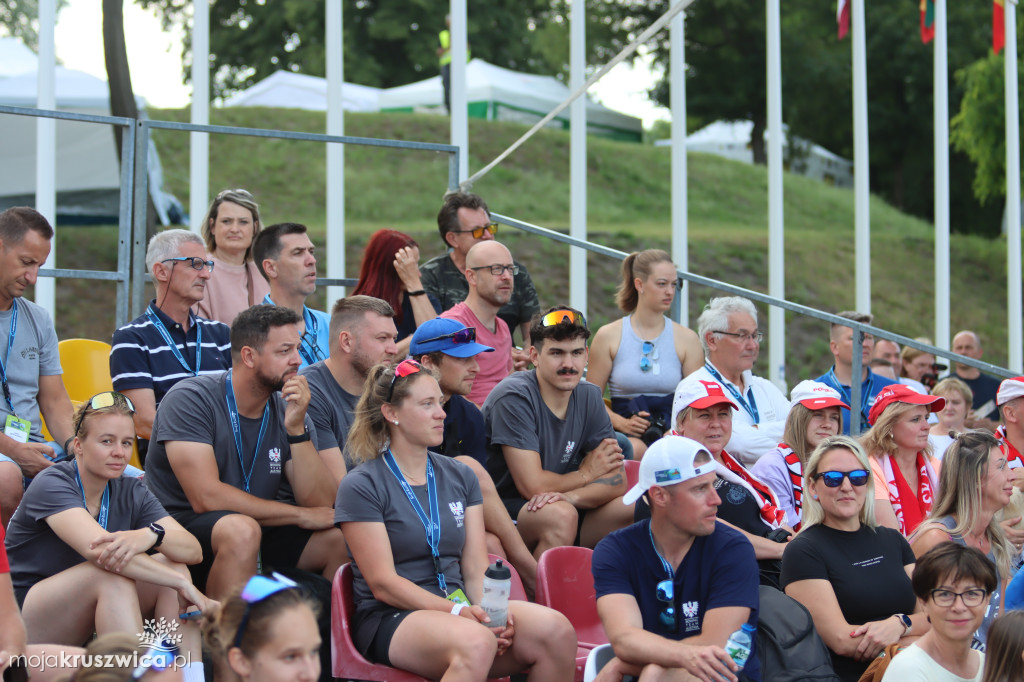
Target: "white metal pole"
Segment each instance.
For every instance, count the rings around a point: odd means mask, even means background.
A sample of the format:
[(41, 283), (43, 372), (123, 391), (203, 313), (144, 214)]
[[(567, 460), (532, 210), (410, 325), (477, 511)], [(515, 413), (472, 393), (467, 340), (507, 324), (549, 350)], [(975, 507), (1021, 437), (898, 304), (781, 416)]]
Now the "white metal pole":
[[(586, 97), (585, 93), (570, 104), (570, 235), (584, 241), (587, 237), (587, 130)], [(570, 90), (574, 91), (585, 83), (586, 52), (585, 39), (585, 0), (572, 0), (570, 19)], [(587, 251), (578, 247), (570, 247), (570, 305), (587, 315)]]
[(870, 212), (869, 197), (870, 192), (869, 175), (868, 128), (867, 105), (866, 60), (864, 9), (865, 0), (851, 0), (851, 8), (853, 67), (854, 166), (855, 200), (856, 308), (860, 313), (870, 314), (871, 306)]
[(450, 102), (451, 106), (450, 125), (451, 144), (458, 147), (460, 151), (459, 174), (459, 182), (465, 180), (469, 174), (468, 104), (466, 82), (467, 40), (467, 0), (450, 0), (451, 25), (450, 30), (450, 52), (451, 56), (450, 73), (451, 82)]
[(943, 349), (950, 349), (950, 265), (949, 242), (950, 219), (949, 200), (949, 140), (948, 95), (947, 30), (947, 0), (936, 0), (934, 20), (935, 29), (933, 78), (934, 82), (934, 168), (935, 276), (935, 345)]
[[(191, 107), (191, 124), (209, 125), (209, 0), (195, 0), (193, 4), (192, 69), (192, 79), (193, 87)], [(208, 206), (209, 176), (209, 133), (190, 132), (190, 200), (191, 226), (193, 231), (199, 232)]]
[[(35, 208), (56, 228), (56, 119), (37, 118)], [(37, 107), (41, 109), (56, 110), (55, 75), (55, 46), (56, 0), (39, 0), (39, 54), (37, 70)], [(38, 278), (35, 288), (35, 301), (55, 319), (55, 278)], [(56, 268), (56, 234), (51, 243), (51, 250), (43, 267)]]
[[(782, 110), (780, 0), (767, 0), (766, 6), (767, 48), (767, 117), (768, 141), (767, 158), (768, 165), (769, 279), (769, 295), (779, 299), (785, 299), (783, 184), (783, 129)], [(769, 366), (770, 378), (782, 391), (786, 393), (785, 368), (785, 310), (776, 306), (769, 306)]]
[[(671, 135), (672, 257), (677, 268), (685, 272), (689, 271), (688, 258), (688, 191), (686, 138), (687, 134), (686, 120), (685, 10), (672, 19), (670, 26), (670, 98), (672, 125)], [(679, 292), (679, 313), (677, 321), (684, 326), (689, 326), (688, 301), (688, 284), (684, 281)]]
[[(329, 278), (345, 278), (345, 200), (344, 145), (330, 143), (326, 149), (326, 162), (327, 274)], [(326, 68), (328, 105), (327, 118), (327, 135), (344, 136), (343, 84), (344, 76), (343, 49), (343, 0), (329, 0), (326, 4)], [(345, 287), (332, 286), (327, 288), (326, 311), (331, 312), (335, 301), (345, 295)]]
[(1016, 0), (1006, 0), (1004, 8), (1005, 26), (1005, 79), (1006, 137), (1007, 221), (1008, 277), (1008, 317), (1007, 321), (1008, 341), (1008, 368), (1019, 373), (1024, 371), (1024, 341), (1022, 337), (1021, 242), (1019, 122), (1019, 108), (1017, 75)]

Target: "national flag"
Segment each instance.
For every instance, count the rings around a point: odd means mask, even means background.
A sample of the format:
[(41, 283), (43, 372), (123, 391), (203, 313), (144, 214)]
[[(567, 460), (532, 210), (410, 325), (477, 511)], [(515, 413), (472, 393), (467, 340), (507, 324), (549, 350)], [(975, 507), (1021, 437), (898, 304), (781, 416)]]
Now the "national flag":
[(849, 29), (850, 17), (850, 0), (838, 0), (837, 9), (838, 39), (841, 40), (847, 35)]
[(921, 41), (926, 44), (933, 40), (934, 36), (934, 0), (919, 0), (920, 14), (920, 23)]
[(993, 51), (996, 55), (1004, 48), (1005, 38), (1004, 0), (993, 0), (993, 20), (992, 24), (993, 28), (992, 45)]

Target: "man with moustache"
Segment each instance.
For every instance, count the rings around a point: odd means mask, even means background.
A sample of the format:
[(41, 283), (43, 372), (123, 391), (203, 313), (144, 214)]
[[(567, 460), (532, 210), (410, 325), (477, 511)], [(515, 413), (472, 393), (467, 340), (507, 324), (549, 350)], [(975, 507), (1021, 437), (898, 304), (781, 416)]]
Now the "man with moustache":
[(315, 248), (307, 233), (307, 226), (296, 223), (280, 223), (267, 227), (259, 232), (253, 244), (252, 250), (254, 262), (270, 286), (270, 293), (264, 298), (263, 303), (288, 307), (301, 316), (302, 320), (300, 354), (302, 368), (325, 359), (328, 355), (330, 344), (330, 317), (324, 312), (308, 308), (305, 304), (306, 299), (316, 291), (316, 265)]
[(641, 461), (638, 481), (622, 500), (630, 506), (645, 494), (650, 503), (651, 518), (612, 533), (598, 544), (593, 555), (592, 567), (599, 614), (615, 655), (602, 672), (656, 679), (761, 680), (756, 641), (741, 673), (724, 648), (729, 636), (745, 623), (757, 627), (759, 604), (758, 570), (751, 544), (736, 530), (716, 519), (720, 499), (714, 487), (717, 466), (710, 453), (696, 441), (679, 436), (667, 436), (653, 443)]
[[(298, 375), (301, 316), (285, 306), (256, 305), (238, 315), (231, 326), (232, 369), (225, 373), (187, 378), (174, 386), (164, 398), (156, 415), (145, 481), (169, 513), (202, 543), (204, 563), (192, 567), (194, 583), (214, 599), (222, 599), (257, 572), (257, 556), (261, 556), (264, 569), (294, 567), (320, 573), (329, 580), (346, 558), (343, 536), (333, 525), (333, 505), (336, 489), (314, 445), (315, 430), (306, 414), (310, 396), (306, 378)], [(285, 487), (298, 504), (278, 501)]]
[(632, 522), (632, 509), (620, 504), (626, 489), (622, 455), (599, 389), (581, 378), (589, 355), (586, 343), (590, 333), (582, 313), (567, 307), (558, 307), (536, 317), (531, 326), (530, 358), (536, 369), (511, 374), (490, 393), (482, 409), (488, 437), (488, 469), (511, 517), (515, 519), (524, 541), (538, 559), (548, 547), (576, 544), (592, 547), (609, 532)]
[(493, 388), (513, 371), (512, 340), (507, 323), (497, 314), (503, 305), (509, 301), (514, 287), (514, 278), (518, 270), (508, 249), (498, 242), (492, 240), (477, 243), (467, 252), (465, 274), (469, 287), (469, 293), (465, 300), (443, 313), (442, 318), (453, 319), (476, 330), (476, 337), (482, 344), (494, 348), (494, 352), (478, 358), (480, 367), (467, 398), (480, 407)]

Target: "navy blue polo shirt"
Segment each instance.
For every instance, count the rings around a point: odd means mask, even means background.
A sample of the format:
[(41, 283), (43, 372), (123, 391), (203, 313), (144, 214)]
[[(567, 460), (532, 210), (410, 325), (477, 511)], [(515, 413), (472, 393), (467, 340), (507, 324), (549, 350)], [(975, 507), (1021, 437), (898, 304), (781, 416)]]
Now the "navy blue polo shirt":
[(485, 425), (481, 412), (474, 404), (461, 395), (453, 395), (444, 407), (446, 414), (444, 422), (444, 439), (437, 451), (449, 457), (468, 456), (473, 458), (486, 468), (487, 454), (486, 448)]

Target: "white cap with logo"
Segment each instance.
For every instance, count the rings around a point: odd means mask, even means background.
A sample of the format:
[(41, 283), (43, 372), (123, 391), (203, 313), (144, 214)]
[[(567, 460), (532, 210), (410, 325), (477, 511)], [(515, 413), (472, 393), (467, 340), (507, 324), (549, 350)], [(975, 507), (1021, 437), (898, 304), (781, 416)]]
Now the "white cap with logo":
[[(623, 497), (623, 503), (629, 505), (634, 503), (653, 486), (667, 486), (674, 485), (717, 470), (718, 466), (708, 450), (698, 442), (682, 436), (669, 435), (655, 441), (645, 453), (640, 463), (638, 482)], [(698, 466), (694, 466), (694, 461), (701, 452), (707, 455), (708, 461)]]

